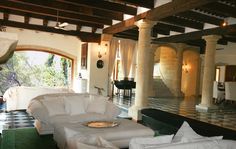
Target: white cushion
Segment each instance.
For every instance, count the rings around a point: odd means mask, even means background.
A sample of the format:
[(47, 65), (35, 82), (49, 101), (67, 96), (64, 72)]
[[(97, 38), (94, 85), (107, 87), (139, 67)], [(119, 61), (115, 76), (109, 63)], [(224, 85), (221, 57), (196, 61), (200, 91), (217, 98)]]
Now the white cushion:
[(145, 137), (135, 138), (131, 139), (129, 146), (129, 149), (141, 149), (147, 147), (149, 147), (153, 145), (162, 144), (171, 143), (172, 139), (174, 135), (162, 135), (164, 136), (150, 137)]
[(91, 97), (90, 99), (90, 103), (88, 105), (86, 112), (90, 113), (89, 112), (104, 114), (106, 110), (106, 102), (107, 98), (102, 96), (89, 96)]
[(48, 112), (49, 112), (49, 116), (61, 115), (66, 114), (64, 102), (63, 99), (64, 101), (63, 97), (44, 97), (44, 100), (42, 100), (43, 105), (46, 107)]
[(85, 113), (85, 106), (84, 99), (78, 96), (71, 96), (68, 98), (69, 97), (65, 97), (65, 108), (67, 113), (71, 115), (77, 115)]
[(198, 134), (194, 131), (186, 121), (184, 121), (184, 122), (177, 132), (172, 141), (173, 142), (180, 142), (185, 143), (198, 141), (210, 139), (208, 140), (221, 139), (223, 138), (223, 136), (209, 137), (205, 137)]

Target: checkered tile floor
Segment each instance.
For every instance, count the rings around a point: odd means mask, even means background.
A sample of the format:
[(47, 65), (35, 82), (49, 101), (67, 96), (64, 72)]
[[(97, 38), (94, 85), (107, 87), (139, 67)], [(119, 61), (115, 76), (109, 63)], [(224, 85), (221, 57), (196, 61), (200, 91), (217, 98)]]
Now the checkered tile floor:
[(1, 133), (3, 129), (18, 128), (30, 127), (34, 127), (34, 121), (33, 117), (29, 116), (26, 111), (22, 110), (21, 111), (17, 111), (5, 112), (5, 104), (1, 104), (0, 107), (0, 133)]
[[(172, 113), (178, 114), (184, 116), (202, 121), (209, 123), (236, 130), (236, 103), (225, 103), (225, 102), (215, 106), (219, 107), (218, 108), (209, 112), (202, 112), (196, 111), (195, 105), (199, 104), (200, 103), (200, 99), (192, 98), (184, 98), (186, 99), (180, 98), (150, 98), (149, 101), (149, 107), (158, 109)], [(125, 115), (124, 112), (126, 109), (126, 116), (127, 114), (127, 109), (134, 103), (134, 99), (131, 100), (118, 98), (114, 98), (113, 101), (118, 105), (123, 108), (123, 114), (121, 115)]]

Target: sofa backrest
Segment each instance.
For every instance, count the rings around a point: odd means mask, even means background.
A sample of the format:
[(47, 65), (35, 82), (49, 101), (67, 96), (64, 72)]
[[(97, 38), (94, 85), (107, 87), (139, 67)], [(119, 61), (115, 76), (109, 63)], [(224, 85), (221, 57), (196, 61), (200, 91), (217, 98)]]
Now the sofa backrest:
[[(83, 104), (87, 107), (84, 108), (87, 109), (87, 108), (90, 103), (94, 103), (93, 99), (94, 100), (105, 100), (104, 104), (107, 104), (105, 105), (104, 114), (109, 118), (113, 118), (117, 117), (120, 113), (121, 112), (119, 108), (115, 105), (112, 102), (108, 101), (108, 97), (97, 95), (85, 93), (59, 93), (55, 94), (47, 94), (38, 96), (31, 100), (31, 101), (28, 107), (27, 112), (32, 115), (36, 118), (38, 118), (38, 119), (43, 117), (48, 118), (44, 116), (45, 114), (48, 115), (47, 109), (43, 103), (42, 101), (46, 99), (46, 98), (55, 97), (64, 97), (64, 102), (66, 105), (65, 100), (70, 99), (70, 97), (79, 97), (75, 99), (82, 100), (87, 103)], [(69, 115), (70, 115), (70, 113), (66, 113)]]

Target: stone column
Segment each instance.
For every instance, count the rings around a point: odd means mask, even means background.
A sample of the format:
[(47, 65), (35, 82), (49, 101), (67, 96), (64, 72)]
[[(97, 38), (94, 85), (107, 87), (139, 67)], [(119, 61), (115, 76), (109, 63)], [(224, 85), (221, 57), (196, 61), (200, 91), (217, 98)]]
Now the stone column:
[(148, 94), (150, 97), (154, 97), (155, 96), (154, 87), (153, 73), (154, 69), (154, 64), (155, 52), (158, 46), (159, 45), (154, 44), (156, 45), (152, 44), (151, 47), (149, 55), (150, 54), (149, 58), (150, 56), (149, 61), (149, 69), (150, 67), (149, 72), (149, 84), (148, 82), (149, 86), (149, 90)]
[(139, 27), (139, 31), (138, 50), (138, 59), (136, 85), (135, 103), (129, 110), (129, 115), (132, 116), (133, 119), (137, 120), (141, 119), (139, 112), (142, 108), (146, 107), (148, 102), (149, 76), (150, 71), (149, 66), (149, 62), (150, 56), (149, 51), (151, 48), (151, 30), (155, 22), (154, 22), (147, 20), (141, 20), (135, 23)]
[(206, 42), (206, 47), (205, 54), (203, 78), (202, 92), (202, 96), (201, 103), (198, 105), (196, 105), (197, 110), (202, 110), (206, 111), (212, 108), (213, 90), (213, 83), (215, 75), (214, 73), (215, 71), (215, 54), (217, 41), (222, 37), (215, 35), (207, 35), (209, 36), (204, 36), (203, 38)]

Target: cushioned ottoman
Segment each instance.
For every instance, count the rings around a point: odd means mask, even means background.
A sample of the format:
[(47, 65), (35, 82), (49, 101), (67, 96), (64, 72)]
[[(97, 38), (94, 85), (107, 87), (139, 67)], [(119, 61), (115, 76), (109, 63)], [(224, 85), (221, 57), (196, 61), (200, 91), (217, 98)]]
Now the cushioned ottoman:
[(69, 140), (73, 138), (73, 139), (78, 138), (78, 139), (83, 136), (92, 136), (101, 137), (112, 143), (116, 146), (122, 148), (127, 148), (129, 145), (129, 141), (134, 137), (147, 137), (154, 136), (154, 131), (147, 127), (133, 121), (125, 119), (116, 119), (117, 122), (120, 123), (118, 126), (110, 128), (91, 128), (84, 125), (84, 123), (73, 123), (55, 124), (54, 127), (54, 139), (57, 143), (60, 149), (64, 149), (67, 145), (67, 142), (71, 142)]

